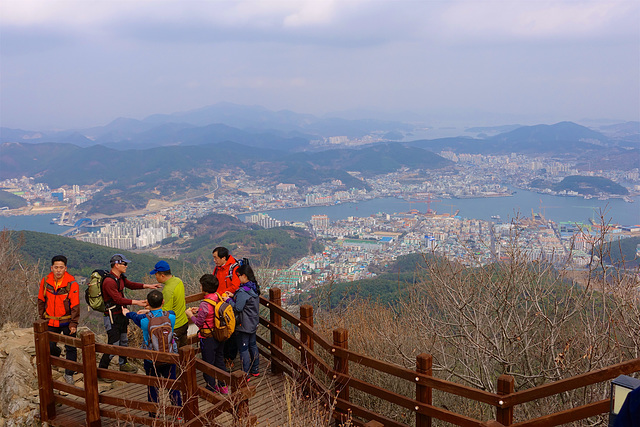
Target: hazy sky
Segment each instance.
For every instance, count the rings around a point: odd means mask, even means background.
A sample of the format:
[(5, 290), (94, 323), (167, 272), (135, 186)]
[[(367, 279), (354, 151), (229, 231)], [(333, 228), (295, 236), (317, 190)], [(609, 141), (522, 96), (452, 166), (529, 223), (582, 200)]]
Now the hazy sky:
[(573, 1), (515, 0), (490, 1), (368, 0), (197, 1), (119, 0), (1, 0), (0, 5), (0, 110), (2, 126), (27, 129), (68, 128), (106, 124), (117, 117), (143, 118), (149, 114), (183, 111), (224, 101), (315, 114), (356, 109), (387, 111), (417, 111), (429, 118), (481, 117), (487, 121), (547, 121), (595, 119), (640, 120), (640, 1)]

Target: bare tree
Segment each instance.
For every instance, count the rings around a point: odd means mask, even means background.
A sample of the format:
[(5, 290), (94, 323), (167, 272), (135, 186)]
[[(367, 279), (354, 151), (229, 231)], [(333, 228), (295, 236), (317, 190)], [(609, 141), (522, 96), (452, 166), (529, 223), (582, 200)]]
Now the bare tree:
[(0, 233), (0, 326), (10, 322), (15, 323), (19, 327), (29, 327), (37, 317), (37, 308), (36, 301), (38, 290), (39, 270), (38, 265), (31, 264), (25, 261), (19, 251), (22, 244), (22, 236), (4, 228)]

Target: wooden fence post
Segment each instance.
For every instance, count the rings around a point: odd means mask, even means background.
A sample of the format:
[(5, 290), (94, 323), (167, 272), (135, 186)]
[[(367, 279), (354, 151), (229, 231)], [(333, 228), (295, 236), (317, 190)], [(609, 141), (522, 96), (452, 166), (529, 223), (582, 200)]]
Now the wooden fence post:
[[(303, 384), (303, 392), (306, 397), (310, 396), (311, 392), (311, 387), (310, 385), (311, 379), (308, 375), (313, 375), (314, 369), (314, 361), (305, 348), (301, 347), (300, 361), (303, 369), (301, 373), (301, 380)], [(300, 306), (300, 318), (302, 322), (304, 322), (311, 327), (313, 327), (313, 307), (310, 305), (305, 304), (305, 305)], [(301, 329), (300, 330), (300, 340), (303, 346), (306, 346), (312, 353), (314, 348), (314, 341), (311, 336)]]
[(101, 419), (99, 409), (99, 397), (97, 371), (95, 344), (95, 335), (90, 331), (83, 331), (81, 335), (82, 347), (81, 349), (83, 362), (84, 386), (85, 393), (86, 415), (86, 425), (90, 427), (96, 427), (101, 426)]
[[(300, 319), (312, 328), (313, 328), (314, 324), (313, 317), (313, 307), (310, 305), (301, 305), (300, 308)], [(313, 359), (308, 356), (306, 351), (302, 348), (301, 355), (301, 362), (304, 368), (309, 371), (312, 375), (314, 371), (314, 366)], [(312, 353), (314, 349), (314, 342), (311, 336), (305, 332), (301, 330), (300, 333), (300, 339), (303, 345), (304, 344)]]
[[(432, 355), (423, 353), (416, 356), (416, 371), (421, 374), (432, 376)], [(430, 405), (432, 404), (432, 388), (424, 385), (416, 384), (416, 401)], [(432, 423), (432, 417), (418, 413), (416, 415), (416, 427), (431, 427)]]
[[(338, 347), (344, 349), (348, 349), (348, 330), (341, 328), (333, 329), (333, 343), (334, 347)], [(348, 366), (348, 359), (334, 354), (334, 371), (339, 374), (348, 375), (349, 371)], [(335, 382), (335, 390), (338, 398), (349, 401), (349, 387), (344, 383)], [(335, 425), (340, 425), (337, 421)]]
[(36, 363), (38, 379), (40, 415), (40, 421), (44, 423), (49, 421), (56, 417), (55, 404), (53, 390), (49, 343), (48, 334), (48, 323), (45, 319), (34, 322), (34, 333), (36, 356)]
[[(242, 400), (233, 399), (234, 410), (232, 411), (233, 423), (234, 426), (244, 426), (251, 425), (252, 419), (249, 409), (249, 403), (248, 399)], [(231, 373), (231, 381), (229, 385), (231, 396), (236, 396), (237, 392), (242, 388), (247, 387), (247, 378), (245, 372), (238, 370)]]
[[(503, 374), (498, 378), (497, 389), (497, 395), (507, 395), (513, 393), (515, 389), (515, 382), (513, 377), (509, 375)], [(496, 420), (500, 423), (505, 426), (510, 426), (513, 422), (513, 407), (508, 407), (506, 408), (497, 408), (496, 413)]]
[[(278, 288), (269, 288), (269, 296), (270, 304), (274, 305), (281, 306), (281, 290)], [(271, 345), (276, 348), (282, 350), (282, 337), (273, 330), (271, 330)], [(270, 322), (279, 328), (282, 328), (282, 317), (278, 314), (270, 307)], [(271, 367), (272, 373), (277, 374), (281, 373), (282, 370), (272, 352), (272, 360)]]
[(189, 421), (199, 416), (196, 368), (195, 363), (195, 349), (191, 346), (184, 346), (179, 349), (180, 368), (182, 371), (182, 377), (181, 381), (184, 386), (183, 405), (183, 412), (185, 420)]

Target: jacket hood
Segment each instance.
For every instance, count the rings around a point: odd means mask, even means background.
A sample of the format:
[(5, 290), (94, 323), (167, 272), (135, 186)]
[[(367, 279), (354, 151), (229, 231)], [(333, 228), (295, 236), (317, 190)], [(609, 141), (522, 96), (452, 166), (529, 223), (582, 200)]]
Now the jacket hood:
[(251, 296), (258, 296), (257, 291), (256, 283), (251, 281), (248, 282), (240, 285), (240, 289), (244, 290), (246, 292)]

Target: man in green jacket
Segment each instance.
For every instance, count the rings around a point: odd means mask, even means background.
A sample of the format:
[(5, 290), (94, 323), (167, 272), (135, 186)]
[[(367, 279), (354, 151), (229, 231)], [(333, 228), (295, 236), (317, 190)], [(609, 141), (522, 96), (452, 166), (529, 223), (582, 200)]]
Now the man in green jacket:
[(164, 302), (162, 306), (162, 310), (167, 311), (173, 311), (176, 316), (174, 331), (174, 336), (176, 337), (179, 348), (187, 344), (187, 339), (188, 319), (185, 313), (186, 308), (185, 293), (185, 289), (182, 280), (177, 277), (173, 276), (169, 265), (166, 261), (162, 260), (155, 264), (154, 270), (150, 271), (150, 275), (155, 275), (157, 281), (163, 285), (162, 291)]

